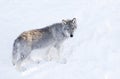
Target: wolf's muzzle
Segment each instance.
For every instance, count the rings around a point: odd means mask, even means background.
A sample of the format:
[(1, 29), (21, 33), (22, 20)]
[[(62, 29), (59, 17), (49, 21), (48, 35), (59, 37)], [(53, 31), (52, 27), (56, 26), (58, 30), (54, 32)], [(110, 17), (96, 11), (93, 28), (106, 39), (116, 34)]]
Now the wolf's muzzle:
[(70, 36), (71, 37), (73, 37), (72, 33)]

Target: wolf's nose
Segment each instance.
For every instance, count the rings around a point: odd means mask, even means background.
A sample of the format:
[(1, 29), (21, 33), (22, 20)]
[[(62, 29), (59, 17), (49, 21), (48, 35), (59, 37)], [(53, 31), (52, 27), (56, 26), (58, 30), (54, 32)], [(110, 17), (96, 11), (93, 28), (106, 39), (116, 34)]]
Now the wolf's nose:
[(70, 36), (71, 37), (73, 37), (72, 33)]

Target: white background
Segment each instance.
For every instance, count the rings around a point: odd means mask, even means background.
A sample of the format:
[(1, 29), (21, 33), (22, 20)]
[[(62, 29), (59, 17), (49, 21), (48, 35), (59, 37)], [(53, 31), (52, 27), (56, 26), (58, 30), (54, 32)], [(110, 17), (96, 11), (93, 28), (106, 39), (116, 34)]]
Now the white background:
[[(0, 0), (0, 79), (120, 79), (120, 0)], [(67, 40), (67, 41), (64, 45), (64, 53), (66, 53), (67, 57), (67, 64), (51, 63), (46, 63), (42, 65), (39, 65), (37, 69), (33, 72), (26, 75), (15, 70), (16, 69), (12, 66), (11, 59), (12, 51), (12, 47), (14, 40), (18, 35), (24, 31), (32, 29), (41, 28), (52, 24), (57, 22), (61, 22), (62, 19), (70, 19), (74, 18), (75, 16), (77, 19), (77, 23), (78, 27), (75, 33), (74, 38)]]

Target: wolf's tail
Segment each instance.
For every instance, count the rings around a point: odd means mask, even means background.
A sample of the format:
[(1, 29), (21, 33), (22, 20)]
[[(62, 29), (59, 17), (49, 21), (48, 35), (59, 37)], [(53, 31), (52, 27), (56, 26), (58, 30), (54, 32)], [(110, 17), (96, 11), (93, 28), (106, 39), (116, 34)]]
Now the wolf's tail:
[(15, 65), (16, 65), (17, 62), (20, 58), (20, 52), (21, 48), (20, 39), (18, 37), (14, 42), (13, 46), (12, 57), (12, 64)]

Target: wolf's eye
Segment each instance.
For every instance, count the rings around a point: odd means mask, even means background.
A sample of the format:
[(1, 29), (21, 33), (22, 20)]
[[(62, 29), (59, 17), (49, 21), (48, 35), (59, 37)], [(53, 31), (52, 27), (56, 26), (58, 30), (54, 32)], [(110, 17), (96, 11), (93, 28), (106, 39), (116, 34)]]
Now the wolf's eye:
[(64, 29), (67, 30), (69, 30), (69, 28)]
[(74, 26), (71, 26), (70, 29), (73, 30), (74, 30)]
[(70, 29), (67, 27), (63, 29), (68, 30)]

